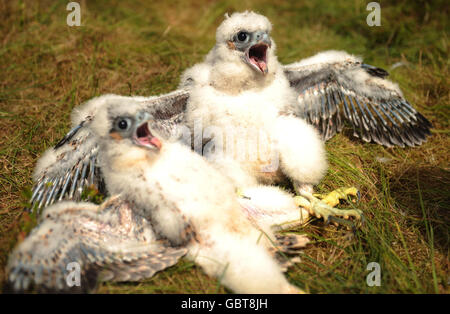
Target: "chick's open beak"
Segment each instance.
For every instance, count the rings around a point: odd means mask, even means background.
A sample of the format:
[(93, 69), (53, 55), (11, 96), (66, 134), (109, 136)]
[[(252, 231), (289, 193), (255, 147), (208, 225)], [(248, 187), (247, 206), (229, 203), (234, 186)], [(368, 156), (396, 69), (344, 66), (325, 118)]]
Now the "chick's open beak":
[(255, 34), (256, 38), (256, 43), (248, 48), (245, 54), (247, 63), (251, 66), (256, 70), (261, 72), (263, 74), (267, 74), (269, 70), (267, 64), (267, 51), (271, 46), (271, 42), (269, 37), (267, 33), (263, 32), (259, 32)]
[(156, 149), (160, 150), (162, 146), (162, 144), (160, 140), (152, 134), (150, 130), (148, 125), (148, 121), (143, 123), (136, 129), (136, 131), (135, 135), (133, 138), (135, 143), (138, 145), (152, 149)]
[(267, 50), (269, 46), (265, 43), (261, 42), (255, 45), (254, 45), (249, 48), (246, 54), (247, 60), (251, 66), (260, 71), (264, 74), (268, 74), (267, 59)]

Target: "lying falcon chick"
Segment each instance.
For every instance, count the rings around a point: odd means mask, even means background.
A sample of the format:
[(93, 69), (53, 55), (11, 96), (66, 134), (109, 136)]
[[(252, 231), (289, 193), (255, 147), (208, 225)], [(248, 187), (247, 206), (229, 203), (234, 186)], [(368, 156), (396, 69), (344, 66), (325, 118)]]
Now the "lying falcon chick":
[(269, 252), (274, 236), (269, 229), (266, 236), (248, 220), (235, 196), (236, 189), (232, 182), (222, 175), (204, 159), (184, 145), (174, 142), (164, 141), (152, 127), (153, 119), (147, 120), (149, 115), (139, 110), (139, 104), (128, 103), (126, 107), (112, 104), (103, 111), (97, 113), (98, 123), (94, 120), (91, 126), (92, 132), (98, 137), (100, 166), (103, 172), (107, 190), (113, 194), (119, 194), (134, 206), (136, 212), (149, 220), (157, 233), (166, 238), (174, 245), (186, 245), (189, 251), (187, 256), (201, 266), (208, 275), (221, 279), (221, 283), (237, 293), (286, 293), (301, 292), (297, 288), (288, 283), (283, 274), (280, 266)]

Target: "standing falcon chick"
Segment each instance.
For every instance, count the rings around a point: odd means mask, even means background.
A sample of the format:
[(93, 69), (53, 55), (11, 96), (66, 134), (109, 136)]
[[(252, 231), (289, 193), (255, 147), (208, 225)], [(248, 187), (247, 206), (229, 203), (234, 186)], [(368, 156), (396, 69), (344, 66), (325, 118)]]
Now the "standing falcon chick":
[[(253, 185), (257, 183), (270, 184), (280, 183), (289, 177), (297, 191), (309, 198), (312, 205), (310, 209), (319, 217), (328, 218), (330, 213), (341, 214), (329, 207), (316, 206), (312, 194), (312, 186), (319, 183), (327, 169), (326, 153), (322, 139), (314, 127), (295, 115), (296, 91), (292, 89), (284, 68), (278, 61), (275, 52), (276, 46), (270, 36), (271, 24), (267, 18), (252, 12), (231, 14), (218, 28), (216, 35), (216, 44), (206, 57), (203, 63), (194, 66), (183, 74), (180, 87), (190, 89), (185, 116), (187, 123), (194, 133), (194, 149), (202, 148), (203, 155), (212, 160), (240, 186)], [(350, 215), (359, 217), (359, 211), (350, 211)]]
[[(297, 98), (285, 75), (283, 66), (278, 62), (275, 53), (275, 44), (270, 37), (271, 25), (267, 18), (252, 12), (234, 14), (223, 22), (217, 30), (215, 46), (206, 57), (204, 62), (187, 70), (181, 79), (181, 86), (190, 88), (190, 96), (188, 100), (186, 118), (188, 124), (194, 131), (194, 146), (205, 134), (195, 131), (200, 123), (205, 131), (208, 127), (219, 129), (225, 135), (214, 144), (223, 145), (225, 155), (233, 150), (236, 142), (227, 138), (228, 131), (239, 130), (241, 138), (238, 144), (247, 149), (251, 147), (258, 147), (259, 160), (240, 160), (240, 164), (247, 173), (258, 181), (266, 183), (274, 183), (281, 180), (284, 174), (299, 184), (316, 185), (326, 172), (327, 166), (324, 146), (317, 131), (303, 120), (291, 116), (292, 111), (291, 107)], [(279, 154), (280, 167), (270, 171), (261, 171), (263, 167), (272, 157), (275, 152)], [(265, 150), (258, 146), (258, 137), (252, 136), (257, 132), (262, 132), (260, 139), (267, 138), (269, 147)]]
[(139, 104), (130, 102), (125, 106), (111, 104), (108, 108), (97, 113), (98, 123), (94, 120), (90, 128), (98, 138), (100, 154), (99, 161), (103, 172), (107, 190), (113, 194), (119, 194), (133, 205), (137, 213), (150, 221), (156, 233), (166, 238), (174, 245), (187, 245), (189, 258), (201, 266), (208, 275), (221, 279), (221, 283), (237, 293), (294, 293), (300, 291), (287, 282), (279, 265), (269, 252), (270, 245), (275, 238), (270, 229), (266, 228), (267, 237), (248, 220), (235, 196), (236, 188), (234, 184), (210, 165), (206, 160), (182, 144), (166, 141), (152, 127), (153, 119), (147, 121), (149, 115), (140, 110)]

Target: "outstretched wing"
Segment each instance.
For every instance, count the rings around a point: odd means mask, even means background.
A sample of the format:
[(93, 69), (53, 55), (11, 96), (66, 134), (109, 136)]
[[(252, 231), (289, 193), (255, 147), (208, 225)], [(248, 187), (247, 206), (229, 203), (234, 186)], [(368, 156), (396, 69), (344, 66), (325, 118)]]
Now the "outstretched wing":
[(81, 199), (81, 195), (85, 187), (92, 186), (102, 190), (100, 169), (96, 166), (96, 161), (98, 149), (94, 136), (84, 127), (89, 123), (90, 117), (81, 122), (76, 126), (53, 148), (48, 149), (38, 161), (34, 174), (34, 182), (31, 199), (31, 209), (35, 209), (39, 210), (52, 204), (56, 201), (60, 201), (64, 199), (77, 200)]
[(127, 97), (115, 95), (106, 95), (95, 98), (81, 106), (74, 109), (72, 116), (73, 127), (62, 140), (57, 143), (55, 147), (48, 149), (38, 161), (34, 174), (34, 182), (31, 199), (31, 209), (37, 208), (38, 210), (52, 204), (56, 201), (67, 200), (80, 200), (84, 190), (88, 185), (98, 190), (103, 194), (107, 194), (104, 188), (101, 170), (96, 163), (98, 150), (96, 138), (90, 132), (88, 126), (94, 117), (99, 108), (112, 99), (127, 99), (142, 102), (144, 106), (158, 121), (156, 127), (170, 137), (175, 131), (177, 126), (182, 121), (189, 93), (185, 90), (178, 90), (171, 93), (155, 97)]
[(174, 248), (161, 241), (157, 240), (149, 221), (136, 214), (131, 205), (117, 197), (112, 197), (100, 206), (89, 203), (61, 202), (46, 209), (43, 214), (43, 220), (17, 248), (10, 255), (7, 267), (8, 279), (8, 288), (14, 292), (23, 292), (33, 290), (40, 292), (87, 292), (93, 289), (99, 281), (132, 281), (151, 277), (157, 272), (175, 264), (188, 250), (183, 247)]
[(359, 59), (344, 52), (332, 51), (326, 51), (318, 54), (310, 58), (285, 66), (285, 72), (290, 82), (291, 87), (295, 89), (298, 95), (298, 114), (316, 127), (326, 141), (342, 130), (344, 119), (351, 123), (354, 131), (353, 135), (367, 142), (374, 142), (386, 146), (410, 146), (421, 145), (430, 133), (431, 123), (411, 106), (403, 96), (398, 86), (385, 78), (389, 74), (382, 69), (365, 64)]

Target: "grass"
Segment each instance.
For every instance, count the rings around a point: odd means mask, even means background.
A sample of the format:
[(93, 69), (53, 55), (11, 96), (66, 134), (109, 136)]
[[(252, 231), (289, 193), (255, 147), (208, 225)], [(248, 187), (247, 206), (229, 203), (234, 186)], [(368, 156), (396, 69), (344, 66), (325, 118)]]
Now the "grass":
[[(295, 232), (307, 233), (315, 241), (303, 253), (303, 262), (293, 267), (288, 273), (289, 280), (311, 293), (448, 293), (450, 281), (449, 264), (450, 185), (449, 152), (450, 113), (449, 72), (448, 6), (446, 1), (425, 2), (393, 1), (389, 4), (381, 3), (381, 27), (367, 27), (365, 1), (328, 2), (322, 1), (233, 1), (171, 1), (155, 4), (148, 1), (80, 1), (82, 13), (82, 27), (67, 27), (66, 22), (66, 1), (16, 1), (0, 0), (0, 169), (0, 283), (5, 279), (4, 267), (10, 250), (29, 230), (35, 220), (23, 213), (23, 205), (28, 199), (32, 171), (36, 161), (45, 149), (55, 144), (69, 129), (69, 115), (73, 107), (95, 96), (106, 93), (129, 95), (150, 95), (168, 92), (174, 89), (183, 70), (200, 61), (214, 44), (215, 29), (221, 21), (224, 13), (251, 9), (268, 16), (274, 25), (273, 36), (277, 44), (279, 59), (286, 64), (325, 49), (338, 49), (365, 56), (365, 62), (391, 70), (391, 79), (399, 83), (405, 95), (434, 125), (433, 136), (423, 146), (416, 148), (385, 148), (351, 139), (349, 128), (326, 144), (331, 169), (316, 190), (326, 192), (338, 187), (355, 185), (361, 190), (362, 198), (356, 206), (365, 212), (366, 224), (355, 233), (314, 221)], [(190, 262), (184, 260), (177, 265), (143, 282), (119, 284), (103, 283), (97, 291), (108, 293), (201, 293), (227, 292), (217, 280), (209, 278)], [(370, 287), (366, 284), (367, 266), (372, 261), (381, 265), (381, 286)], [(400, 67), (390, 68), (396, 62), (402, 62)]]

